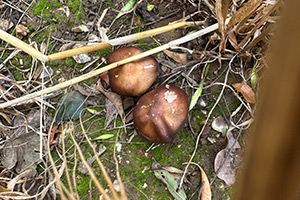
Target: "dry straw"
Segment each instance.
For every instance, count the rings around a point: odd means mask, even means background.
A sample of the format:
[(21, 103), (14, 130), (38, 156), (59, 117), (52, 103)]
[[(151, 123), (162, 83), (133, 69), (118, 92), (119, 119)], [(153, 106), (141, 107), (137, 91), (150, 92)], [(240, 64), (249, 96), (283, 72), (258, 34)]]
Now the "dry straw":
[[(4, 103), (0, 104), (0, 109), (8, 107), (17, 105), (21, 103), (64, 88), (88, 79), (97, 75), (126, 63), (128, 63), (145, 57), (179, 45), (187, 42), (211, 32), (212, 32), (218, 29), (218, 25), (217, 23), (210, 26), (191, 34), (185, 36), (181, 38), (171, 41), (168, 43), (137, 55), (128, 58), (108, 65), (94, 71), (89, 72), (80, 76), (48, 88), (29, 94), (23, 96)], [(38, 51), (22, 41), (12, 36), (5, 32), (0, 30), (0, 38), (23, 50), (25, 52), (42, 61), (55, 60), (60, 59), (79, 54), (94, 51), (99, 49), (122, 44), (128, 43), (139, 39), (148, 37), (165, 32), (184, 26), (188, 26), (197, 25), (193, 22), (182, 22), (173, 24), (162, 27), (148, 31), (142, 32), (108, 41), (98, 43), (98, 44), (83, 47), (54, 54), (47, 56)], [(229, 18), (225, 21), (228, 22)]]

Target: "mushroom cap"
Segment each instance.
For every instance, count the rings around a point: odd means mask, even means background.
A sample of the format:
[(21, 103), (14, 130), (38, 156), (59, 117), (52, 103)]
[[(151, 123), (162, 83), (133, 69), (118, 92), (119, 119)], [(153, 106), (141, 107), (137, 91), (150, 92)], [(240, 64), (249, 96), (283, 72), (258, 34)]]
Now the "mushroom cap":
[(181, 89), (174, 85), (169, 84), (165, 84), (147, 93), (140, 98), (135, 107), (133, 111), (134, 125), (138, 133), (147, 139), (153, 142), (162, 143), (168, 143), (172, 141), (173, 137), (180, 129), (184, 123), (188, 115), (189, 101), (187, 94)]
[[(138, 96), (142, 94), (147, 91), (156, 79), (157, 73), (158, 64), (155, 58), (151, 56), (149, 56), (126, 64), (124, 64), (109, 71), (109, 75), (110, 85), (113, 91), (121, 95), (130, 96)], [(137, 55), (143, 52), (141, 49), (134, 47), (122, 47), (112, 52), (108, 57), (106, 61), (110, 64), (127, 58), (133, 56)]]

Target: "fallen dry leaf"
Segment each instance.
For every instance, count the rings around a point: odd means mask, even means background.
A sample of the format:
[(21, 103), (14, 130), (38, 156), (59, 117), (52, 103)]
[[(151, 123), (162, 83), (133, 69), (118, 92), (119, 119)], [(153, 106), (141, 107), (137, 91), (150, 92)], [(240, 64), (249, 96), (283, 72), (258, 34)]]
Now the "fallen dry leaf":
[(52, 73), (54, 73), (52, 68), (48, 66), (45, 66), (45, 69), (43, 66), (39, 66), (35, 71), (33, 75), (33, 77), (31, 72), (29, 72), (26, 76), (28, 79), (31, 76), (35, 79), (40, 79), (50, 77), (54, 74)]
[(185, 53), (179, 53), (167, 50), (162, 51), (169, 57), (173, 59), (176, 62), (180, 64), (186, 64), (187, 62), (187, 54)]
[(58, 137), (55, 137), (57, 133), (61, 133), (61, 130), (58, 129), (58, 125), (55, 126), (54, 125), (49, 133), (49, 146), (54, 145), (58, 143)]
[(40, 48), (40, 50), (44, 55), (47, 49), (47, 45), (45, 41), (45, 40), (41, 43)]
[(226, 29), (225, 21), (227, 16), (228, 9), (230, 1), (231, 0), (217, 0), (215, 10), (218, 23), (219, 27), (219, 31), (221, 34), (220, 50), (223, 50), (225, 45)]
[(250, 86), (245, 83), (236, 83), (232, 84), (232, 85), (237, 91), (241, 93), (247, 102), (254, 104), (256, 101), (256, 99), (255, 94)]
[(204, 183), (202, 188), (201, 199), (202, 200), (211, 200), (212, 195), (211, 190), (210, 184), (208, 179), (204, 170), (199, 166), (200, 172), (201, 170), (201, 175), (202, 183)]
[(15, 168), (18, 175), (27, 169), (32, 168), (33, 170), (31, 174), (27, 175), (28, 177), (32, 177), (36, 174), (36, 170), (35, 169), (37, 165), (37, 164), (41, 162), (39, 149), (40, 145), (40, 137), (37, 133), (31, 132), (30, 132), (13, 139), (7, 141), (7, 142), (3, 148), (2, 151), (3, 156), (1, 160), (2, 165), (7, 169), (11, 169)]
[[(30, 128), (38, 129), (40, 125), (40, 114), (41, 114), (39, 110), (34, 110), (32, 109), (26, 116), (22, 116), (22, 115), (15, 117), (13, 121), (13, 126), (16, 127), (17, 127), (14, 131), (12, 137), (12, 138), (16, 138), (27, 133), (29, 129), (28, 126), (32, 127)], [(46, 114), (43, 114), (45, 126), (49, 126), (51, 123), (53, 119), (52, 117)]]
[[(239, 165), (241, 160), (239, 155), (237, 153), (236, 149), (237, 149), (241, 148), (238, 142), (235, 138), (233, 138), (232, 134), (229, 130), (227, 133), (227, 137), (228, 143), (227, 147), (219, 152), (216, 156), (214, 164), (215, 172), (217, 172), (217, 177), (225, 181), (226, 184), (230, 186), (231, 185), (235, 182), (235, 170)], [(231, 150), (231, 151), (228, 150), (232, 149)]]
[(231, 45), (237, 50), (239, 49), (239, 46), (237, 40), (236, 35), (234, 31), (235, 30), (229, 30), (227, 33), (228, 39)]
[(276, 4), (272, 5), (270, 5), (266, 6), (264, 10), (263, 9), (263, 14), (261, 18), (255, 23), (253, 28), (252, 29), (249, 33), (247, 33), (246, 37), (239, 43), (239, 47), (242, 48), (253, 35), (255, 35), (255, 32), (268, 21), (271, 14), (281, 5), (281, 1), (277, 1)]
[(21, 24), (18, 24), (16, 27), (16, 31), (17, 35), (26, 36), (27, 34), (27, 32), (29, 32), (28, 28)]
[(170, 166), (162, 166), (162, 170), (163, 169), (169, 172), (169, 173), (178, 174), (182, 174), (185, 172), (183, 170)]
[(83, 32), (89, 32), (89, 28), (85, 25), (81, 24), (83, 25), (81, 25), (74, 27), (71, 28), (71, 31), (74, 32), (78, 33)]
[(116, 108), (121, 118), (123, 123), (125, 123), (126, 119), (125, 121), (125, 115), (122, 104), (122, 100), (120, 96), (120, 95), (117, 94), (113, 92), (106, 91), (103, 87), (101, 83), (101, 80), (98, 80), (97, 85), (97, 89), (105, 95), (113, 104)]
[(60, 8), (59, 7), (58, 11), (62, 11), (67, 17), (68, 19), (70, 15), (70, 10), (68, 6), (64, 6)]
[(235, 24), (240, 23), (244, 23), (261, 4), (262, 0), (249, 0), (248, 2), (244, 3), (242, 7), (239, 9), (237, 11), (231, 18), (227, 26), (228, 29), (235, 25)]
[(106, 99), (105, 106), (106, 114), (104, 126), (104, 128), (107, 128), (111, 122), (115, 119), (118, 113), (117, 109), (116, 108), (112, 102), (107, 98)]
[(70, 49), (76, 44), (72, 42), (71, 43), (67, 43), (62, 45), (59, 50), (59, 52), (65, 51)]
[[(195, 165), (199, 168), (201, 175), (201, 181), (202, 189), (201, 196), (201, 200), (211, 200), (212, 196), (211, 190), (210, 183), (205, 172), (199, 164), (192, 162), (190, 163), (194, 165)], [(186, 163), (182, 163), (184, 164), (188, 164), (187, 161)]]

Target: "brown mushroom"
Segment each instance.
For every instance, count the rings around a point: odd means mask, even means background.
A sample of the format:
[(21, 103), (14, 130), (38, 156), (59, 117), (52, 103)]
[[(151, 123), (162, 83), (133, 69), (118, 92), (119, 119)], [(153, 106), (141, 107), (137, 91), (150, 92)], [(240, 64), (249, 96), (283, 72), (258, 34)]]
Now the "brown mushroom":
[(181, 89), (174, 85), (165, 84), (147, 93), (140, 98), (135, 107), (133, 111), (134, 125), (138, 133), (147, 139), (153, 142), (162, 143), (168, 143), (172, 141), (174, 135), (177, 133), (184, 123), (186, 119), (188, 114), (189, 102), (187, 94)]
[[(158, 64), (155, 58), (151, 56), (150, 56), (122, 65), (109, 71), (109, 77), (110, 85), (113, 91), (121, 95), (130, 96), (138, 96), (142, 94), (147, 91), (156, 79), (157, 73)], [(137, 55), (143, 52), (141, 49), (134, 47), (122, 47), (112, 52), (108, 57), (106, 61), (110, 64), (127, 58), (133, 56)]]

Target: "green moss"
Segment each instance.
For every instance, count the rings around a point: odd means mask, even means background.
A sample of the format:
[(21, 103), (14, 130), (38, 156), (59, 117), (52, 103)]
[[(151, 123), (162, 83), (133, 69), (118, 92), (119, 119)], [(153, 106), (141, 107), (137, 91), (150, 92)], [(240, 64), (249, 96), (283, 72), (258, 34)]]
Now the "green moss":
[(15, 71), (14, 69), (14, 77), (17, 81), (21, 81), (24, 80), (23, 73), (20, 71), (16, 69)]
[(43, 1), (39, 1), (35, 6), (33, 9), (33, 13), (36, 15), (42, 15), (42, 14), (46, 16), (46, 17), (48, 16), (50, 11), (52, 8), (52, 4), (48, 4), (50, 3), (45, 0), (41, 0)]
[(90, 190), (89, 184), (90, 182), (90, 176), (81, 175), (81, 177), (77, 182), (77, 191), (79, 195), (80, 196), (82, 196), (88, 193), (86, 192)]
[(55, 0), (43, 0), (36, 3), (36, 4), (33, 9), (33, 13), (36, 15), (39, 15), (45, 17), (48, 22), (49, 20), (50, 24), (53, 20), (54, 18), (56, 21), (60, 20), (64, 15), (66, 19), (66, 16), (61, 13), (63, 12), (56, 10), (61, 7), (62, 7), (62, 3), (60, 3)]
[(66, 16), (64, 14), (57, 12), (54, 16), (57, 21), (61, 20), (65, 20), (63, 19), (66, 18)]
[(64, 64), (69, 67), (73, 66), (75, 63), (74, 64), (75, 61), (71, 58), (67, 58), (64, 60)]
[(152, 199), (161, 200), (168, 200), (173, 199), (171, 195), (166, 191), (163, 191), (159, 192), (155, 192), (154, 194), (154, 198)]
[(195, 133), (201, 132), (200, 131), (202, 128), (202, 124), (200, 123), (206, 119), (206, 116), (198, 109), (194, 109), (189, 113), (192, 115), (191, 120), (192, 126), (194, 130)]
[(111, 48), (107, 48), (103, 49), (96, 51), (96, 53), (98, 56), (106, 58), (111, 52)]
[(230, 188), (226, 189), (226, 194), (227, 192), (228, 196), (232, 198), (233, 196), (233, 188), (232, 187), (228, 187)]
[(82, 7), (82, 1), (80, 0), (68, 0), (67, 3), (67, 5), (70, 9), (73, 14), (75, 19), (81, 19), (84, 13), (84, 11)]
[(62, 7), (62, 3), (57, 2), (57, 0), (51, 0), (51, 1), (55, 6), (55, 7), (59, 8)]
[(33, 32), (35, 29), (35, 25), (33, 24), (31, 24), (28, 28), (30, 32)]

